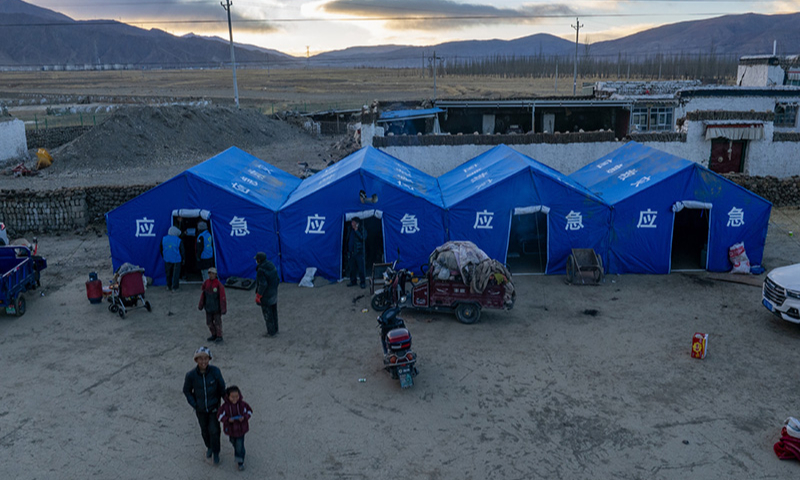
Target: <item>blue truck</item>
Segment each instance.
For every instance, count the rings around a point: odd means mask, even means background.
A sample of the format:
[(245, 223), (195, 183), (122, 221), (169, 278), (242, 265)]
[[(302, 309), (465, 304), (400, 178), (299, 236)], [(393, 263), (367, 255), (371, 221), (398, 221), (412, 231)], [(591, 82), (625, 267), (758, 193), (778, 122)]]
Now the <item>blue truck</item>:
[(6, 313), (22, 317), (26, 310), (25, 292), (36, 289), (40, 284), (40, 272), (47, 267), (46, 259), (37, 255), (28, 246), (13, 245), (9, 246), (0, 246), (0, 288), (0, 308), (5, 308)]

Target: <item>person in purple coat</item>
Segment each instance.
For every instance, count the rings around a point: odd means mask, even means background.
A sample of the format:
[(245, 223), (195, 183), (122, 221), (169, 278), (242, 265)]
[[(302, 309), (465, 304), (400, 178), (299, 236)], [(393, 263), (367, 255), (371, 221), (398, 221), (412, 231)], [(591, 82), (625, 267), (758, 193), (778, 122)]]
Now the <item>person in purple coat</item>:
[(252, 415), (252, 408), (244, 401), (238, 386), (231, 386), (226, 389), (225, 402), (219, 409), (218, 419), (222, 424), (222, 428), (225, 434), (229, 436), (229, 439), (234, 448), (234, 454), (240, 471), (244, 470), (244, 461), (245, 455), (244, 436), (249, 430), (249, 419)]

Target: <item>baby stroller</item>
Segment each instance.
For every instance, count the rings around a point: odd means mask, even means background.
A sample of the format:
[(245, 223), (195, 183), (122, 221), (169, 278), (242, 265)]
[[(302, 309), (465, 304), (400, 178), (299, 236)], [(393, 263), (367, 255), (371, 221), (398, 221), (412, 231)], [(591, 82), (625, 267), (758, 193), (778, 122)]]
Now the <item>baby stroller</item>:
[(116, 313), (123, 319), (129, 308), (135, 308), (143, 306), (149, 312), (152, 310), (151, 305), (145, 298), (145, 290), (146, 280), (144, 274), (144, 269), (126, 263), (118, 269), (115, 279), (116, 280), (111, 286), (111, 293), (109, 299), (110, 304), (108, 308), (110, 312)]

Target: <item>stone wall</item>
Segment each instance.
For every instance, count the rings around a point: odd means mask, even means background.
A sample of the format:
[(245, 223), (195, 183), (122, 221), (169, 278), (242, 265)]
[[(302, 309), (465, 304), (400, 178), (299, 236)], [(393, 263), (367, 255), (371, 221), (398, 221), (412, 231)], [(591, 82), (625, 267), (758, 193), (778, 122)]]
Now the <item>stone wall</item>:
[(777, 132), (777, 131), (773, 133), (773, 142), (796, 142), (800, 143), (800, 132)]
[(796, 176), (785, 178), (778, 178), (770, 176), (763, 177), (749, 176), (742, 174), (726, 174), (725, 177), (734, 182), (770, 201), (775, 207), (790, 206), (800, 206), (800, 176)]
[(749, 121), (774, 122), (774, 112), (770, 111), (761, 112), (747, 111), (737, 111), (717, 110), (705, 111), (702, 110), (698, 111), (688, 111), (685, 118), (690, 121), (718, 121), (722, 120), (739, 121)]
[(27, 149), (41, 148), (52, 149), (58, 147), (67, 143), (82, 135), (93, 127), (91, 126), (75, 126), (71, 127), (61, 127), (36, 130), (31, 130), (27, 132)]
[[(104, 214), (152, 188), (157, 185), (134, 185), (132, 186), (103, 186), (64, 188), (52, 191), (0, 190), (0, 221), (5, 223), (11, 238), (21, 236), (27, 233), (48, 233), (84, 229), (88, 224), (104, 222)], [(754, 177), (741, 174), (726, 174), (725, 177), (772, 202), (776, 206), (800, 206), (800, 176), (781, 179), (774, 177)]]
[(64, 188), (52, 191), (0, 190), (0, 221), (4, 222), (9, 231), (9, 237), (21, 236), (26, 233), (43, 233), (75, 230), (84, 228), (91, 223), (104, 221), (104, 214), (111, 210), (155, 186), (156, 185), (135, 185), (133, 186), (103, 186)]

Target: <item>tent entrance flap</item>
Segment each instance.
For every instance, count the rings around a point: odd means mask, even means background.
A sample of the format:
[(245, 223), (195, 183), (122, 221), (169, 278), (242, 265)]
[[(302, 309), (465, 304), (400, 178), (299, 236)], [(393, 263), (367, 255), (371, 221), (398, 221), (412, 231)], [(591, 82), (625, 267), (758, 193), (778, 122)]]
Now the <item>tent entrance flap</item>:
[[(198, 257), (197, 246), (197, 236), (201, 233), (198, 228), (198, 224), (202, 222), (206, 223), (209, 233), (212, 233), (210, 214), (209, 210), (189, 209), (177, 209), (172, 211), (172, 225), (180, 229), (181, 233), (180, 237), (184, 247), (184, 263), (181, 268), (181, 280), (190, 282), (195, 281), (200, 282), (202, 279)], [(215, 263), (216, 258), (212, 259)]]
[(508, 246), (506, 258), (509, 269), (515, 273), (546, 273), (548, 257), (548, 207), (536, 207), (515, 208), (511, 221)]
[(370, 211), (351, 213), (345, 215), (342, 240), (342, 278), (349, 278), (350, 273), (349, 264), (349, 243), (350, 237), (353, 231), (351, 224), (351, 220), (357, 216), (362, 222), (362, 227), (366, 230), (367, 236), (365, 244), (365, 268), (366, 272), (370, 272), (374, 263), (385, 263), (385, 258), (382, 213), (380, 210), (370, 210)]
[(674, 215), (671, 252), (671, 270), (706, 270), (708, 253), (710, 209), (688, 207), (675, 211)]

